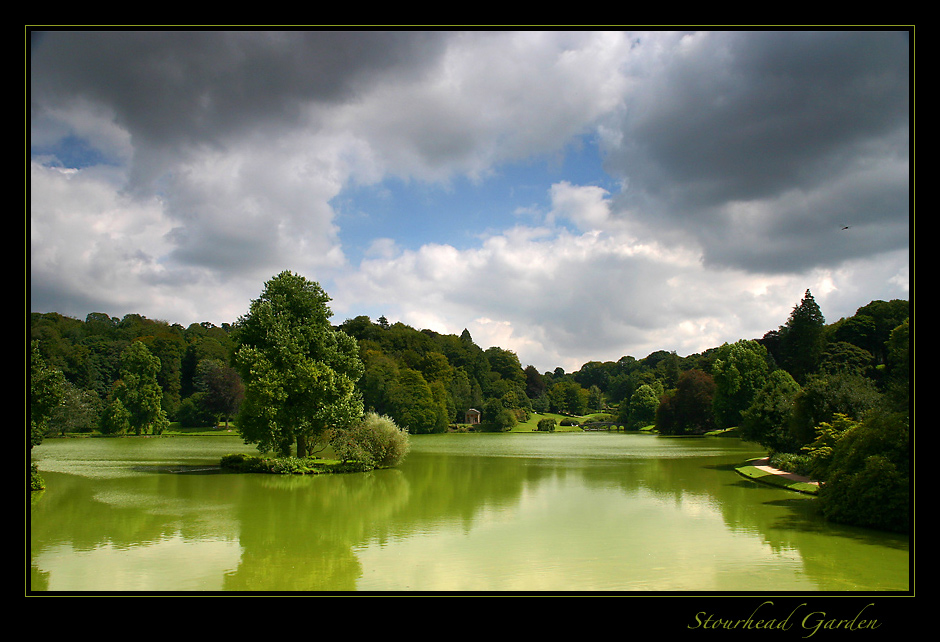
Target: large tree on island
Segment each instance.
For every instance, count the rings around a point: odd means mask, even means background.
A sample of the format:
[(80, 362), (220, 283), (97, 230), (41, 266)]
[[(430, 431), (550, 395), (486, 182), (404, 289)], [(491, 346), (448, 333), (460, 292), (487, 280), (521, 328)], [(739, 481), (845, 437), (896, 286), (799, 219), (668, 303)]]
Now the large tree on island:
[(236, 366), (244, 384), (244, 397), (237, 420), (239, 431), (246, 443), (254, 443), (261, 452), (274, 451), (286, 457), (295, 443), (298, 458), (308, 456), (310, 446), (327, 430), (347, 428), (362, 418), (363, 404), (355, 386), (363, 371), (356, 340), (331, 326), (330, 298), (319, 284), (285, 270), (267, 282), (261, 296), (251, 302), (248, 314), (238, 319), (234, 334), (236, 345)]

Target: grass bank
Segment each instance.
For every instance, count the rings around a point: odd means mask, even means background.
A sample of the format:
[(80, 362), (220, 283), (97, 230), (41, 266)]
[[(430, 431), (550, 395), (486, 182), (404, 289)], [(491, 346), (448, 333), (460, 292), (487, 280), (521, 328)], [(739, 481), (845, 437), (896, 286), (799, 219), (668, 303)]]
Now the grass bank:
[[(546, 418), (556, 420), (555, 432), (582, 432), (582, 424), (593, 421), (606, 421), (610, 413), (597, 412), (581, 416), (573, 416), (554, 413), (533, 413), (527, 421), (519, 423), (512, 428), (511, 432), (536, 432), (537, 428), (538, 422)], [(654, 426), (651, 425), (640, 429), (639, 432), (654, 432)], [(562, 421), (567, 419), (576, 421), (578, 425), (562, 425)]]
[(572, 417), (560, 414), (552, 413), (532, 413), (527, 421), (519, 423), (512, 428), (511, 432), (533, 432), (537, 431), (537, 425), (540, 420), (546, 419), (554, 419), (556, 423), (555, 432), (581, 432), (582, 428), (578, 425), (566, 426), (561, 425), (561, 421), (565, 419), (573, 419), (579, 423), (583, 422), (586, 417)]
[(806, 494), (817, 495), (819, 486), (806, 480), (803, 477), (782, 471), (776, 471), (760, 465), (764, 458), (757, 458), (746, 461), (743, 465), (736, 467), (736, 472), (749, 479), (770, 485)]

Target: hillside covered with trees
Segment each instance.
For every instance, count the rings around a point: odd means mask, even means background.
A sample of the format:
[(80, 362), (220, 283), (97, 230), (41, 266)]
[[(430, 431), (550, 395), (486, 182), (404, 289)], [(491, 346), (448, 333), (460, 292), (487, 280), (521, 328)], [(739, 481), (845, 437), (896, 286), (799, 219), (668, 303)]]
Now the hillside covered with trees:
[[(459, 337), (359, 315), (331, 328), (342, 345), (351, 347), (361, 363), (351, 368), (362, 410), (387, 416), (413, 434), (442, 432), (463, 423), (469, 409), (481, 410), (480, 430), (505, 431), (536, 413), (549, 412), (580, 416), (590, 412), (608, 412), (611, 420), (631, 430), (652, 426), (663, 435), (696, 435), (727, 428), (767, 449), (778, 465), (806, 472), (825, 482), (819, 496), (824, 512), (835, 520), (906, 531), (909, 490), (910, 324), (908, 301), (872, 301), (850, 317), (827, 324), (809, 290), (783, 325), (757, 339), (745, 339), (684, 357), (663, 349), (641, 358), (625, 355), (614, 361), (584, 363), (577, 372), (539, 371), (531, 365), (523, 366), (514, 351), (477, 345), (466, 329)], [(174, 422), (185, 427), (213, 425), (236, 417), (246, 396), (235, 353), (250, 329), (246, 323), (181, 325), (133, 314), (118, 318), (95, 312), (81, 320), (54, 313), (30, 314), (31, 444), (49, 435), (96, 431), (107, 434), (159, 434)]]

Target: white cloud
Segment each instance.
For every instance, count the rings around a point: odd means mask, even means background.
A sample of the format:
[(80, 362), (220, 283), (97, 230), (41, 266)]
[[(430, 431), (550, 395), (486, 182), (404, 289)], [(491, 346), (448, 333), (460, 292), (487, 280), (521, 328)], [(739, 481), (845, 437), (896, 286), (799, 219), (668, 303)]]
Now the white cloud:
[[(817, 269), (791, 274), (763, 274), (728, 268), (706, 269), (701, 253), (694, 249), (641, 241), (620, 230), (610, 234), (596, 229), (573, 233), (562, 227), (529, 227), (520, 225), (487, 238), (479, 247), (461, 251), (447, 245), (432, 244), (365, 260), (357, 272), (336, 281), (346, 309), (369, 304), (387, 311), (386, 315), (413, 325), (458, 334), (466, 326), (481, 346), (497, 345), (517, 352), (522, 360), (544, 370), (560, 365), (571, 372), (588, 360), (615, 360), (626, 354), (640, 358), (656, 350), (674, 350), (685, 356), (741, 338), (757, 338), (783, 324), (808, 287), (833, 318), (852, 315), (856, 307), (891, 290), (888, 286), (905, 263), (905, 255), (897, 255), (887, 269), (879, 262), (867, 260), (846, 265), (840, 270)], [(566, 220), (603, 221), (596, 213), (601, 195), (596, 188), (566, 184), (553, 187), (557, 213), (564, 209)]]
[(331, 129), (350, 132), (359, 140), (364, 141), (387, 173), (407, 178), (445, 181), (459, 173), (482, 179), (500, 163), (561, 150), (573, 137), (587, 132), (596, 120), (617, 106), (621, 98), (619, 59), (627, 43), (621, 34), (588, 34), (524, 32), (454, 33), (442, 57), (424, 74), (406, 82), (382, 83), (334, 112), (326, 122)]
[[(871, 299), (905, 297), (909, 286), (908, 48), (904, 34), (885, 32), (812, 33), (498, 32), (351, 33), (161, 32), (50, 33), (32, 53), (31, 282), (33, 309), (82, 316), (92, 311), (140, 314), (180, 322), (233, 322), (277, 271), (292, 269), (325, 284), (339, 316), (375, 310), (421, 328), (458, 333), (466, 326), (479, 344), (508, 347), (542, 370), (670, 349), (685, 354), (776, 328), (810, 287), (828, 318), (848, 315)], [(478, 242), (457, 246), (450, 236), (411, 243), (395, 225), (353, 240), (333, 206), (351, 185), (374, 185), (377, 194), (390, 176), (400, 180), (403, 189), (438, 182), (462, 200), (461, 176), (484, 193), (490, 179), (534, 160), (549, 166), (534, 201), (489, 204)], [(581, 176), (564, 155), (586, 136), (598, 142), (608, 176)], [(443, 229), (453, 215), (445, 204), (430, 229)], [(361, 264), (350, 264), (344, 242), (363, 252)], [(63, 141), (79, 142), (82, 164)]]
[(575, 186), (565, 180), (552, 186), (550, 192), (552, 207), (547, 219), (550, 223), (561, 217), (571, 221), (582, 231), (605, 230), (610, 224), (610, 203), (607, 199), (609, 193), (605, 189), (595, 186)]

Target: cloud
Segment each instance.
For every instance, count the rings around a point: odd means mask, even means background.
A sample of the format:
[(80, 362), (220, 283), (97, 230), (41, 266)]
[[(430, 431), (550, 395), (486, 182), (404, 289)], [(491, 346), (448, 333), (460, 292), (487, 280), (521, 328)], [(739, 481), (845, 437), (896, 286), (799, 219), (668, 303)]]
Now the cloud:
[[(860, 32), (747, 32), (650, 35), (628, 72), (632, 86), (619, 118), (609, 126), (606, 167), (613, 174), (625, 178), (629, 187), (617, 198), (616, 210), (655, 233), (701, 246), (708, 264), (733, 266), (756, 271), (796, 271), (808, 265), (831, 264), (872, 250), (893, 251), (908, 244), (909, 49), (905, 32)], [(860, 245), (833, 248), (837, 230), (851, 224), (865, 229)]]
[(458, 174), (482, 179), (503, 163), (559, 151), (576, 136), (587, 132), (596, 119), (613, 109), (622, 98), (617, 65), (626, 44), (621, 34), (589, 34), (562, 32), (465, 32), (449, 34), (446, 50), (423, 74), (401, 82), (377, 84), (372, 91), (334, 111), (329, 126), (349, 132), (367, 143), (388, 173), (404, 178), (432, 181), (447, 180)]
[[(847, 315), (873, 298), (896, 298), (907, 293), (909, 250), (909, 41), (904, 32), (507, 32), (56, 32), (42, 35), (31, 51), (31, 308), (73, 314), (134, 312), (178, 322), (233, 322), (273, 274), (290, 268), (326, 285), (338, 316), (373, 312), (446, 333), (469, 328), (479, 344), (507, 347), (544, 369), (671, 348), (686, 354), (738, 338), (758, 336), (782, 323), (809, 286), (829, 317)], [(434, 208), (394, 210), (372, 230), (381, 213), (356, 200), (362, 186), (372, 194), (409, 195), (388, 205), (433, 195)], [(588, 167), (570, 164), (587, 150), (601, 157)]]

